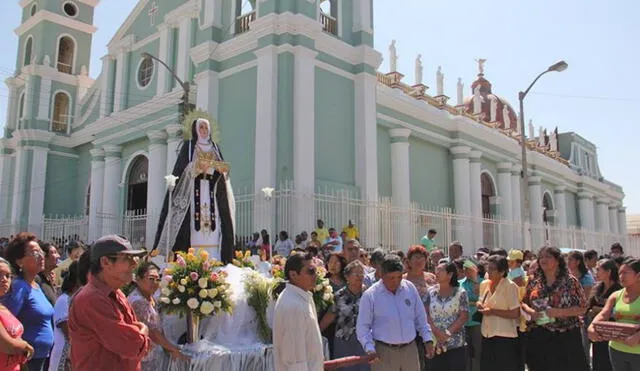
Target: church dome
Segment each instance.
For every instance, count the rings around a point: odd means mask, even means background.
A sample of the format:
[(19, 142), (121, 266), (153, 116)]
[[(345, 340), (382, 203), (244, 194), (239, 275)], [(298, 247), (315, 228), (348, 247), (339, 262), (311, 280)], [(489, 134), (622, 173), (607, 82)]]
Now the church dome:
[[(464, 99), (463, 104), (467, 113), (474, 114), (474, 95), (477, 88), (481, 98), (480, 113), (484, 115), (483, 121), (495, 123), (497, 128), (506, 129), (505, 121), (505, 113), (507, 114), (508, 118), (509, 129), (514, 130), (517, 126), (517, 114), (511, 105), (504, 99), (492, 93), (492, 85), (488, 80), (484, 78), (484, 74), (480, 73), (477, 80), (474, 81), (471, 86), (472, 95)], [(495, 117), (492, 118), (491, 100), (496, 100)]]

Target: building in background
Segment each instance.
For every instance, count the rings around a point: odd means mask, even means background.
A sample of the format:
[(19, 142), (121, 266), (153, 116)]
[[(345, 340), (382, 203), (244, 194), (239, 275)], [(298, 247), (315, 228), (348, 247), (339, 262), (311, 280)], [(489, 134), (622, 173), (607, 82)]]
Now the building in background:
[(353, 219), (367, 247), (407, 248), (431, 228), (437, 229), (441, 246), (456, 238), (469, 247), (522, 247), (520, 190), (530, 193), (533, 248), (551, 243), (564, 247), (606, 249), (611, 242), (626, 239), (626, 220), (622, 188), (606, 180), (599, 169), (596, 146), (578, 134), (539, 129), (528, 123), (529, 184), (521, 186), (519, 119), (507, 100), (493, 93), (493, 87), (485, 77), (484, 60), (478, 61), (478, 79), (471, 84), (467, 99), (460, 80), (453, 100), (444, 93), (444, 72), (436, 70), (436, 88), (423, 85), (421, 58), (416, 58), (415, 81), (409, 84), (395, 67), (397, 58), (395, 41), (388, 49), (391, 71), (378, 71), (383, 56), (373, 48), (373, 0), (251, 0), (140, 0), (108, 45), (108, 54), (102, 57), (102, 74), (95, 80), (88, 78), (94, 13), (100, 0), (71, 0), (59, 2), (36, 0), (19, 2), (23, 9), (22, 24), (15, 30), (20, 40), (15, 76), (6, 80), (10, 91), (6, 129), (0, 145), (0, 234), (26, 229), (41, 233), (45, 238), (78, 234), (89, 242), (104, 233), (125, 233), (136, 243), (145, 246), (154, 234), (165, 189), (164, 175), (170, 173), (182, 140), (183, 90), (166, 68), (142, 53), (148, 53), (165, 62), (181, 80), (190, 81), (193, 107), (208, 113), (219, 125), (221, 146), (230, 166), (237, 201), (236, 224), (239, 239), (265, 227), (272, 234), (285, 229), (292, 235), (313, 228), (318, 217), (336, 228)]

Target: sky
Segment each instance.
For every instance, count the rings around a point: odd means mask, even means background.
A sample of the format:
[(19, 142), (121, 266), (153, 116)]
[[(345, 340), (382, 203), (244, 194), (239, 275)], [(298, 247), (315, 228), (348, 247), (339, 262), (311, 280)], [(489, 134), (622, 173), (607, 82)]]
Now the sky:
[[(374, 0), (375, 47), (385, 57), (380, 71), (388, 72), (388, 45), (395, 39), (399, 57), (398, 70), (406, 76), (404, 81), (413, 83), (415, 57), (421, 53), (424, 67), (424, 83), (432, 88), (428, 92), (435, 94), (435, 72), (440, 65), (445, 76), (445, 94), (455, 100), (457, 78), (461, 77), (465, 85), (465, 96), (471, 95), (470, 86), (477, 74), (476, 58), (486, 59), (485, 76), (493, 85), (493, 92), (517, 107), (517, 92), (526, 88), (535, 76), (557, 61), (564, 60), (570, 65), (565, 72), (546, 74), (537, 84), (525, 100), (525, 118), (551, 131), (557, 126), (560, 132), (574, 131), (597, 145), (600, 170), (605, 178), (622, 186), (626, 196), (624, 201), (628, 214), (640, 214), (640, 173), (629, 168), (633, 159), (640, 159), (640, 129), (632, 107), (640, 105), (640, 75), (638, 71), (640, 56), (637, 39), (640, 34), (640, 23), (636, 19), (640, 11), (640, 2), (633, 0), (617, 0), (606, 2), (575, 0), (547, 0), (525, 1), (501, 0)], [(94, 34), (90, 75), (95, 78), (101, 70), (100, 57), (106, 54), (106, 45), (138, 1), (132, 0), (103, 0), (96, 10), (95, 25), (99, 30)], [(17, 0), (1, 0), (0, 6), (0, 51), (0, 80), (14, 74), (17, 49), (17, 37), (13, 31), (20, 24), (20, 10)], [(8, 95), (6, 85), (0, 84), (0, 126), (4, 125)]]

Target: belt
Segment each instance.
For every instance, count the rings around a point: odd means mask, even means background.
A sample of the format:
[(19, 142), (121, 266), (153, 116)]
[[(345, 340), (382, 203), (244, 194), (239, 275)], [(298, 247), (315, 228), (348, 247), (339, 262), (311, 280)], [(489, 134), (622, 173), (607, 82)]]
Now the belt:
[(388, 347), (395, 348), (403, 348), (409, 345), (412, 345), (415, 341), (415, 339), (407, 343), (399, 344), (390, 344), (382, 341), (376, 340), (375, 341), (375, 342)]

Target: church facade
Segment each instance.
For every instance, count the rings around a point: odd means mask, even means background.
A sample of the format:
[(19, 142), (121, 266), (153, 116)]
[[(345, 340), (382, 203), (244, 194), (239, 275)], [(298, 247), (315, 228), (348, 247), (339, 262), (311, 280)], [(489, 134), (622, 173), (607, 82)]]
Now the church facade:
[[(96, 80), (89, 77), (94, 12), (100, 0), (21, 0), (22, 24), (15, 30), (20, 42), (15, 75), (6, 80), (10, 93), (5, 133), (0, 142), (0, 222), (2, 235), (26, 229), (45, 235), (77, 233), (90, 241), (105, 233), (135, 234), (142, 245), (153, 236), (166, 188), (164, 177), (171, 172), (181, 142), (185, 110), (202, 110), (218, 123), (220, 145), (231, 168), (230, 175), (237, 201), (236, 229), (240, 238), (264, 227), (272, 233), (287, 229), (291, 235), (314, 228), (317, 217), (340, 229), (351, 218), (358, 224), (368, 246), (407, 247), (433, 226), (441, 232), (442, 243), (457, 238), (467, 246), (522, 247), (520, 190), (528, 191), (533, 247), (548, 242), (582, 248), (599, 248), (626, 235), (622, 187), (607, 181), (598, 169), (596, 146), (578, 134), (530, 130), (526, 139), (529, 181), (522, 187), (520, 157), (520, 121), (508, 102), (494, 94), (484, 74), (484, 60), (467, 100), (460, 81), (455, 101), (444, 94), (440, 70), (434, 95), (421, 83), (422, 67), (417, 60), (415, 83), (409, 85), (395, 68), (395, 44), (390, 48), (391, 72), (377, 71), (383, 56), (373, 48), (373, 0), (140, 0), (108, 45), (108, 54), (102, 57), (102, 72)], [(184, 104), (185, 90), (178, 80), (189, 86), (189, 106)], [(61, 223), (54, 215), (79, 215)]]

